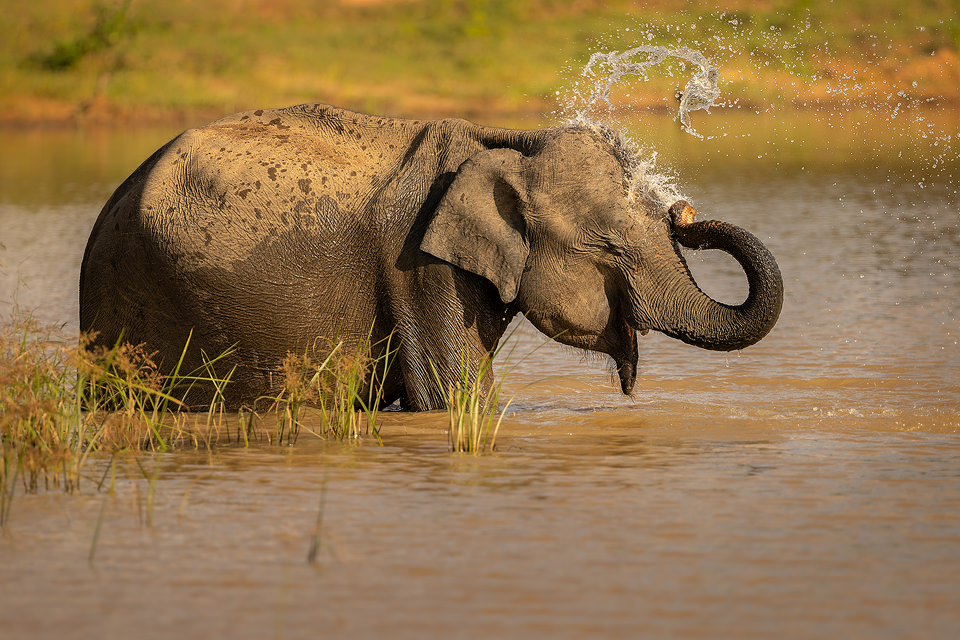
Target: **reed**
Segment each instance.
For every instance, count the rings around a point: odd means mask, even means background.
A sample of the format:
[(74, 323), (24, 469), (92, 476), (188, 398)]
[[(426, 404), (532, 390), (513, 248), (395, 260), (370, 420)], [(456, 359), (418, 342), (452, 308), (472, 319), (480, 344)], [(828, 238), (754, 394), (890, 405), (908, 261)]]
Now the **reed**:
[[(295, 444), (300, 430), (309, 428), (302, 418), (307, 407), (319, 410), (319, 429), (311, 432), (320, 437), (347, 440), (372, 435), (380, 442), (378, 416), (384, 393), (384, 383), (395, 353), (391, 348), (392, 335), (374, 344), (369, 333), (350, 351), (342, 340), (331, 340), (325, 358), (318, 362), (308, 353), (301, 355), (289, 353), (283, 362), (284, 386), (281, 392), (273, 401), (273, 408), (277, 416), (277, 429), (274, 439), (278, 444)], [(382, 354), (374, 357), (374, 351)]]
[[(32, 317), (15, 314), (0, 325), (0, 524), (7, 519), (17, 482), (29, 493), (52, 486), (71, 492), (79, 487), (83, 468), (92, 455), (166, 451), (181, 446), (212, 447), (219, 442), (226, 423), (224, 392), (235, 370), (231, 368), (224, 376), (217, 373), (229, 351), (212, 358), (202, 353), (202, 366), (195, 371), (184, 372), (184, 360), (193, 335), (189, 336), (171, 373), (163, 375), (145, 347), (119, 342), (112, 347), (92, 346), (91, 336), (69, 337), (38, 324)], [(284, 387), (271, 406), (278, 416), (275, 433), (265, 433), (269, 442), (294, 445), (302, 428), (324, 438), (355, 439), (371, 434), (380, 442), (378, 412), (383, 401), (384, 383), (394, 355), (390, 336), (374, 344), (369, 333), (350, 351), (340, 339), (331, 341), (324, 360), (316, 361), (308, 355), (289, 355), (283, 363)], [(257, 413), (241, 409), (238, 414), (237, 441), (247, 445), (256, 434)], [(194, 406), (199, 401), (206, 411), (188, 420), (183, 399), (189, 397)], [(319, 409), (318, 420), (306, 420), (308, 407)], [(210, 389), (210, 397), (197, 395)]]
[(66, 337), (56, 330), (40, 326), (33, 318), (15, 315), (0, 326), (0, 519), (0, 525), (6, 520), (18, 481), (28, 493), (52, 486), (71, 492), (78, 488), (85, 464), (93, 454), (167, 450), (186, 440), (186, 417), (174, 411), (183, 407), (183, 398), (200, 384), (214, 388), (207, 419), (207, 430), (219, 429), (222, 424), (222, 392), (232, 372), (222, 378), (215, 373), (218, 362), (230, 352), (205, 361), (198, 371), (182, 373), (183, 354), (171, 375), (161, 375), (151, 355), (143, 347), (120, 343), (111, 348), (91, 346), (90, 336)]
[[(27, 493), (55, 487), (70, 493), (78, 490), (88, 460), (109, 456), (110, 462), (95, 488), (101, 490), (109, 472), (111, 492), (118, 457), (130, 455), (148, 481), (145, 511), (146, 524), (151, 526), (159, 466), (149, 473), (141, 460), (143, 450), (156, 454), (178, 448), (216, 447), (225, 432), (228, 444), (231, 438), (226, 425), (224, 393), (235, 369), (219, 376), (230, 350), (213, 358), (202, 355), (202, 367), (185, 373), (184, 360), (193, 335), (189, 336), (172, 372), (164, 375), (145, 348), (120, 342), (110, 348), (93, 345), (91, 336), (65, 336), (58, 330), (41, 326), (31, 317), (15, 313), (0, 325), (0, 527), (8, 521), (18, 485)], [(394, 355), (390, 336), (374, 344), (369, 334), (349, 350), (343, 340), (331, 340), (323, 360), (289, 354), (283, 364), (284, 387), (271, 406), (278, 419), (275, 433), (256, 427), (263, 417), (244, 408), (238, 412), (236, 442), (247, 447), (254, 436), (277, 444), (294, 445), (302, 428), (324, 438), (357, 440), (371, 434), (380, 442), (378, 413), (384, 398), (384, 383)], [(191, 414), (181, 409), (195, 409), (199, 402), (202, 412)], [(91, 562), (96, 548), (96, 536), (90, 550)], [(191, 407), (184, 405), (189, 396)]]
[(492, 354), (486, 354), (481, 358), (479, 367), (475, 372), (471, 371), (468, 346), (464, 345), (460, 352), (459, 367), (455, 381), (445, 385), (435, 366), (431, 363), (433, 374), (439, 386), (445, 389), (445, 399), (449, 421), (448, 436), (452, 452), (478, 455), (487, 451), (492, 452), (495, 448), (496, 438), (504, 416), (514, 398), (509, 399), (501, 410), (499, 405), (502, 388), (507, 376), (503, 375), (498, 383), (488, 386), (486, 381), (493, 376), (493, 362), (499, 353), (502, 346)]

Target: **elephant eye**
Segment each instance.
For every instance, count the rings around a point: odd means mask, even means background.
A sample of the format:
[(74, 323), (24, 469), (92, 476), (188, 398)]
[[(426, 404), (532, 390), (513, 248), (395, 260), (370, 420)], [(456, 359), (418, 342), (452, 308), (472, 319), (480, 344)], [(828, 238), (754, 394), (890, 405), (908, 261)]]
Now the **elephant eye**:
[(612, 234), (606, 238), (604, 242), (606, 251), (618, 257), (623, 257), (628, 253), (625, 247), (625, 242), (623, 238), (619, 237), (619, 235)]

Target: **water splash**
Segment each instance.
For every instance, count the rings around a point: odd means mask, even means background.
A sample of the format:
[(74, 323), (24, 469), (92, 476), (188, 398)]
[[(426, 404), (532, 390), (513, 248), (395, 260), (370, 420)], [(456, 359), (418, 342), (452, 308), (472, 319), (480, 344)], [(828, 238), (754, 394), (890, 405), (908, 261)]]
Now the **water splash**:
[(631, 204), (638, 203), (651, 207), (655, 210), (665, 211), (675, 202), (685, 198), (679, 191), (671, 174), (665, 173), (657, 167), (657, 153), (642, 148), (621, 132), (600, 123), (591, 121), (582, 121), (575, 125), (589, 128), (608, 141), (615, 150), (625, 171), (627, 198)]
[[(917, 187), (912, 198), (917, 206), (928, 201), (929, 184), (957, 185), (957, 123), (944, 114), (950, 105), (936, 96), (934, 81), (957, 66), (948, 53), (937, 52), (910, 55), (899, 70), (889, 71), (867, 63), (856, 65), (835, 56), (821, 17), (806, 9), (787, 21), (773, 23), (745, 15), (716, 12), (691, 12), (686, 23), (670, 25), (636, 24), (609, 38), (615, 45), (601, 47), (584, 66), (570, 69), (572, 81), (560, 97), (562, 107), (555, 115), (562, 121), (588, 126), (600, 124), (640, 137), (638, 148), (650, 166), (644, 172), (663, 183), (655, 165), (657, 141), (647, 137), (648, 130), (636, 121), (641, 108), (660, 99), (671, 107), (682, 130), (709, 143), (696, 153), (698, 160), (709, 163), (711, 154), (769, 161), (779, 167), (802, 166), (800, 159), (811, 152), (840, 164), (862, 162), (864, 157), (910, 157), (913, 165), (897, 165), (888, 182), (899, 185), (905, 177)], [(698, 110), (710, 111), (713, 106), (723, 106), (736, 121), (758, 126), (720, 126), (721, 133), (704, 138), (692, 127), (691, 114)], [(866, 51), (882, 51), (897, 43), (885, 26), (867, 25), (858, 43)], [(649, 87), (641, 100), (630, 99), (631, 82)], [(739, 148), (708, 141), (716, 138), (743, 139)], [(671, 76), (679, 107), (673, 105), (670, 86), (658, 80), (665, 75)], [(733, 78), (719, 95), (720, 69)], [(870, 149), (869, 153), (849, 153), (847, 147)], [(960, 189), (949, 187), (954, 203)]]
[(595, 79), (583, 105), (575, 109), (575, 121), (586, 122), (592, 120), (591, 112), (599, 102), (605, 102), (612, 110), (613, 106), (610, 100), (610, 93), (613, 87), (627, 76), (635, 76), (648, 81), (647, 70), (672, 58), (695, 64), (700, 69), (689, 80), (680, 94), (680, 104), (676, 117), (685, 131), (697, 137), (702, 138), (691, 125), (690, 112), (698, 110), (708, 111), (721, 96), (718, 86), (719, 72), (701, 52), (687, 47), (670, 47), (651, 45), (642, 45), (623, 52), (614, 51), (593, 53), (580, 74), (584, 77)]
[(571, 124), (588, 127), (607, 138), (623, 155), (622, 161), (627, 171), (627, 186), (628, 198), (631, 202), (642, 203), (657, 210), (665, 210), (678, 200), (686, 199), (675, 185), (675, 176), (657, 166), (658, 153), (623, 135), (622, 130), (633, 126), (619, 126), (611, 117), (603, 118), (598, 112), (597, 106), (603, 103), (612, 111), (616, 110), (610, 98), (613, 87), (630, 75), (646, 81), (648, 70), (672, 59), (694, 64), (698, 70), (686, 83), (679, 95), (679, 107), (675, 118), (686, 133), (704, 139), (691, 125), (690, 112), (698, 110), (709, 111), (719, 98), (719, 72), (701, 52), (685, 46), (677, 47), (641, 45), (622, 52), (616, 51), (593, 53), (579, 74), (581, 81), (586, 81), (586, 87), (576, 85), (568, 92), (564, 119)]

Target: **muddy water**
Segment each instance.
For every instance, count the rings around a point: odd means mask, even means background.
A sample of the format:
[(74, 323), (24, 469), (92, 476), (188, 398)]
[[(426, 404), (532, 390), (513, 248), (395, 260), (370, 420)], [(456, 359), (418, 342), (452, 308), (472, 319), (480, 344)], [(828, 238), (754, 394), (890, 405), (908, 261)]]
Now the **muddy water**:
[[(695, 122), (704, 141), (681, 135), (669, 121), (648, 123), (666, 164), (677, 167), (682, 188), (703, 215), (741, 224), (763, 239), (779, 260), (788, 292), (781, 321), (768, 339), (738, 354), (706, 353), (652, 334), (641, 339), (641, 370), (634, 398), (619, 396), (606, 364), (548, 342), (527, 324), (516, 324), (505, 392), (514, 398), (494, 455), (477, 458), (448, 453), (442, 416), (393, 414), (384, 419), (382, 448), (370, 440), (343, 445), (302, 438), (295, 448), (220, 443), (214, 450), (143, 456), (144, 471), (128, 461), (118, 466), (112, 492), (95, 489), (109, 462), (95, 461), (79, 495), (15, 495), (10, 521), (0, 537), (0, 637), (400, 637), (953, 638), (960, 625), (960, 352), (958, 346), (960, 219), (956, 155), (940, 160), (933, 149), (858, 120), (825, 124), (744, 117)], [(0, 305), (14, 300), (46, 320), (76, 327), (76, 276), (87, 231), (113, 187), (174, 131), (0, 134), (4, 163), (0, 169)], [(736, 303), (746, 286), (735, 264), (721, 256), (690, 256), (693, 270), (709, 293)], [(315, 563), (306, 562), (312, 541), (319, 544)], [(936, 126), (955, 133), (958, 123), (946, 119)]]

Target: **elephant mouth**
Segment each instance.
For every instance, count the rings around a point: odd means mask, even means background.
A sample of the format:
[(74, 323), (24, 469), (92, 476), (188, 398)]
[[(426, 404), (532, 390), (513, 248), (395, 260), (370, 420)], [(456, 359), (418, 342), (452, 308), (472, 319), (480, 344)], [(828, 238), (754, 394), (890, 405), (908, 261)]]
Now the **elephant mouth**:
[(613, 358), (616, 364), (622, 392), (626, 395), (630, 395), (635, 386), (639, 356), (636, 331), (627, 321), (622, 322), (621, 351)]

